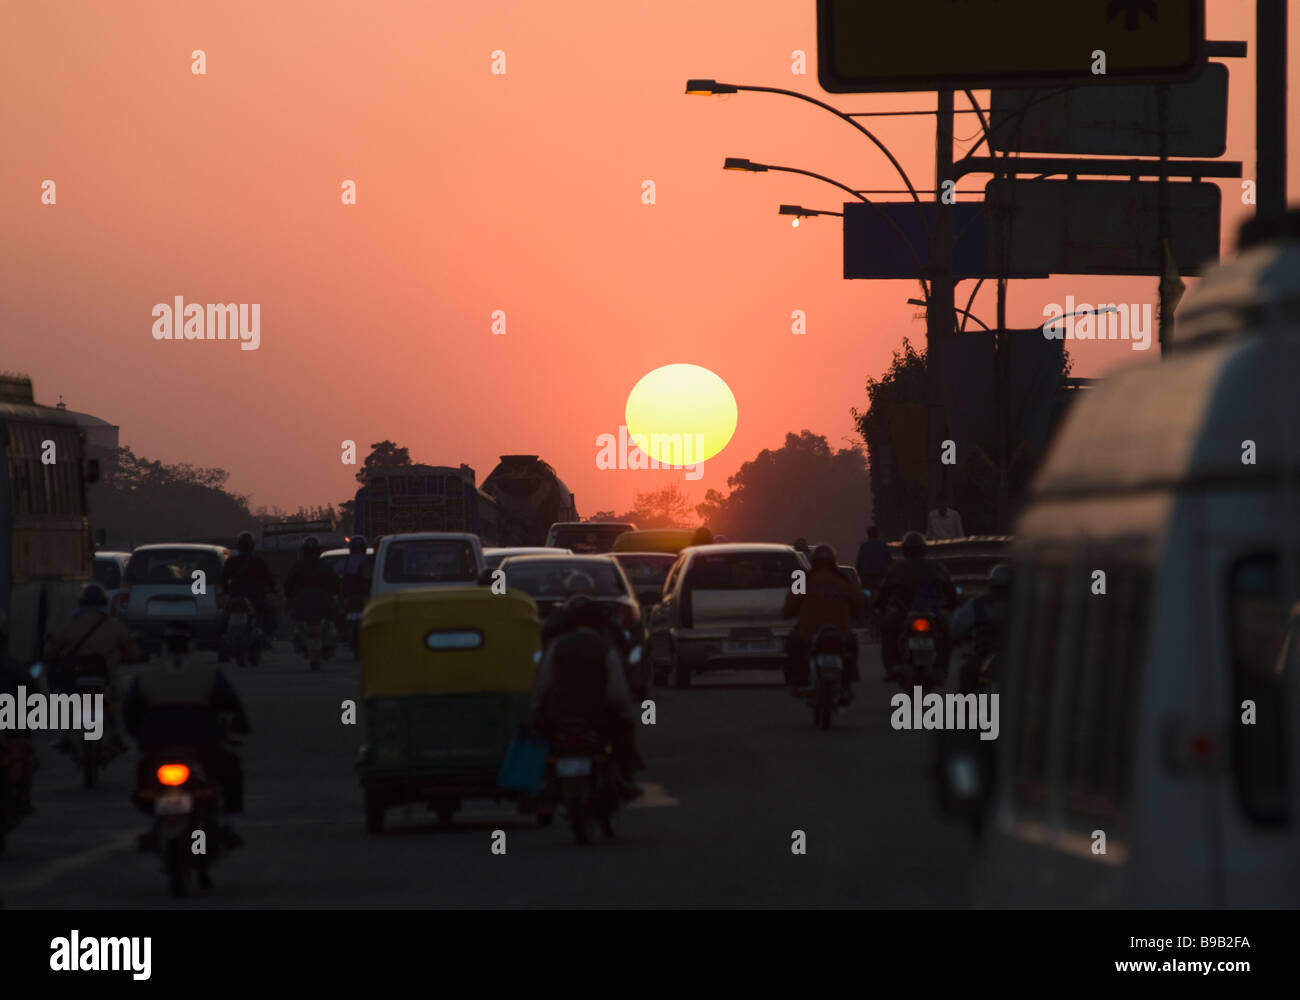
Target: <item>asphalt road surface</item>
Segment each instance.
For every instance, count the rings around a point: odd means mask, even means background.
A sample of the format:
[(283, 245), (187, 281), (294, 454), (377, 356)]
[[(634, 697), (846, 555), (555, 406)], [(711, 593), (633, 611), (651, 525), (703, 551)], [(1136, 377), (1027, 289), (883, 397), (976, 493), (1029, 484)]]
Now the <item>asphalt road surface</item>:
[[(360, 666), (345, 659), (328, 663), (316, 675), (281, 642), (259, 668), (227, 668), (250, 713), (253, 731), (242, 747), (247, 786), (243, 849), (224, 856), (213, 872), (213, 888), (176, 901), (169, 896), (158, 855), (137, 853), (134, 839), (147, 822), (128, 802), (135, 756), (120, 756), (108, 765), (97, 788), (84, 790), (71, 758), (53, 751), (42, 734), (34, 814), (13, 831), (0, 862), (0, 900), (6, 908), (109, 908), (692, 907), (816, 906), (915, 907), (968, 905), (976, 848), (960, 826), (938, 817), (927, 771), (934, 734), (893, 731), (888, 724), (890, 687), (881, 683), (877, 647), (865, 647), (858, 696), (826, 732), (815, 728), (807, 704), (790, 696), (774, 672), (709, 674), (688, 691), (656, 689), (657, 724), (640, 728), (646, 797), (615, 817), (616, 837), (578, 848), (561, 818), (544, 830), (509, 804), (468, 803), (448, 828), (422, 807), (390, 810), (383, 835), (365, 834), (361, 792), (353, 768), (361, 728), (341, 724), (341, 702), (358, 696)], [(506, 831), (506, 854), (490, 850), (495, 830)], [(807, 854), (792, 854), (793, 833), (806, 833)]]

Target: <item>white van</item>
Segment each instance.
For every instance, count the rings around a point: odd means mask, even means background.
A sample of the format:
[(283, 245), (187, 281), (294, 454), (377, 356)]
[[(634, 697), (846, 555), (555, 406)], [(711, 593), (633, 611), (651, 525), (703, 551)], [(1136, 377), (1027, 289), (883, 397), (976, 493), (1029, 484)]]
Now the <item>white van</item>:
[(486, 567), (479, 536), (468, 533), (420, 532), (388, 535), (379, 540), (372, 577), (371, 597), (398, 590), (446, 586), (474, 585)]
[(1300, 904), (1300, 646), (1296, 607), (1300, 593), (1300, 240), (1254, 247), (1210, 274), (1179, 313), (1177, 339), (1168, 358), (1132, 366), (1104, 380), (1075, 404), (1035, 484), (1013, 544), (1014, 585), (988, 846), (977, 882), (976, 900), (983, 905), (1165, 907), (1294, 907)]

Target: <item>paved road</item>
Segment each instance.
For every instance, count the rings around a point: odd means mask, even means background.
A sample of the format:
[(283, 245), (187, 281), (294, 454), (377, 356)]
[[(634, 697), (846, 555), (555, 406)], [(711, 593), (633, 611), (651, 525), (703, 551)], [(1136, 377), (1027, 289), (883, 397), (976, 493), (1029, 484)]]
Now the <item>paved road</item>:
[[(136, 853), (133, 840), (145, 821), (127, 802), (134, 763), (123, 756), (111, 762), (96, 790), (82, 790), (72, 760), (45, 748), (35, 790), (37, 813), (11, 834), (8, 852), (0, 857), (0, 898), (8, 908), (418, 907), (519, 906), (967, 906), (974, 849), (961, 828), (938, 819), (924, 769), (932, 752), (926, 734), (893, 731), (888, 725), (890, 688), (880, 683), (876, 648), (867, 649), (858, 700), (826, 732), (813, 728), (810, 711), (764, 673), (719, 674), (689, 691), (656, 690), (657, 724), (641, 730), (648, 796), (616, 818), (616, 838), (579, 849), (562, 823), (543, 831), (508, 806), (469, 804), (448, 829), (423, 809), (391, 810), (383, 836), (364, 834), (360, 790), (351, 767), (361, 734), (340, 722), (340, 704), (357, 695), (359, 666), (336, 661), (314, 675), (282, 645), (258, 669), (230, 669), (251, 713), (254, 731), (244, 748), (249, 800), (243, 829), (248, 845), (215, 868), (213, 890), (180, 901), (169, 898), (157, 856)], [(507, 854), (491, 853), (492, 830), (506, 830)], [(792, 832), (806, 832), (807, 855), (791, 854)]]

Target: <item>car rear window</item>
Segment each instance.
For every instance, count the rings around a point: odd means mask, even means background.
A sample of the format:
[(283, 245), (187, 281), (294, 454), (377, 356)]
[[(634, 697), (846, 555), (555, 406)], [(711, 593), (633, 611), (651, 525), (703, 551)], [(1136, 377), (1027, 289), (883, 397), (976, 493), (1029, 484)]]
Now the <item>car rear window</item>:
[(658, 558), (651, 556), (617, 556), (616, 558), (632, 586), (639, 588), (655, 587), (661, 589), (677, 557)]
[(631, 529), (625, 525), (584, 525), (557, 529), (551, 544), (557, 548), (566, 548), (576, 553), (605, 553), (611, 550), (616, 539)]
[(122, 572), (117, 560), (105, 558), (96, 558), (93, 564), (93, 572), (94, 582), (107, 590), (114, 590), (120, 587)]
[(478, 579), (473, 547), (467, 540), (414, 540), (393, 542), (388, 548), (383, 569), (383, 580), (394, 583), (434, 583), (472, 582)]
[(134, 552), (127, 565), (126, 580), (129, 584), (156, 585), (182, 585), (189, 587), (194, 580), (193, 573), (202, 570), (208, 583), (214, 584), (220, 579), (222, 560), (216, 553), (206, 550), (184, 549), (154, 549)]
[(698, 590), (786, 589), (791, 585), (793, 571), (803, 568), (793, 552), (731, 552), (699, 555), (692, 563), (689, 573), (688, 585)]
[(627, 590), (616, 565), (606, 562), (577, 563), (554, 560), (535, 561), (522, 560), (514, 562), (505, 562), (506, 586), (519, 588), (533, 598), (561, 597), (573, 592), (575, 577), (582, 574), (590, 578), (596, 588), (591, 592), (600, 597), (618, 597), (627, 595)]

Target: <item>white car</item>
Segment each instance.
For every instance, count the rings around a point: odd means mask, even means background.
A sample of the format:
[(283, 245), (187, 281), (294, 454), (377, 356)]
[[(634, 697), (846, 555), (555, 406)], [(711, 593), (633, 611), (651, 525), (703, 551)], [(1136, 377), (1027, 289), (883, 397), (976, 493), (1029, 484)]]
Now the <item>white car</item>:
[(103, 588), (108, 599), (108, 606), (111, 613), (117, 614), (122, 597), (125, 593), (124, 576), (131, 552), (99, 550), (94, 553), (92, 570), (93, 582)]
[(470, 533), (419, 532), (388, 535), (381, 538), (376, 552), (371, 591), (371, 597), (400, 590), (436, 587), (474, 585), (486, 568), (481, 542), (477, 535)]
[(220, 590), (221, 573), (231, 551), (223, 546), (204, 544), (163, 544), (144, 545), (133, 550), (124, 573), (125, 593), (120, 597), (119, 614), (133, 634), (138, 635), (147, 649), (161, 649), (163, 630), (170, 624), (183, 622), (193, 630), (194, 641), (199, 647), (216, 648), (221, 631)]
[(684, 548), (667, 576), (660, 601), (649, 612), (649, 649), (655, 676), (662, 683), (671, 675), (676, 687), (689, 687), (693, 674), (708, 670), (745, 667), (788, 668), (786, 642), (795, 620), (781, 618), (785, 600), (790, 593), (795, 570), (808, 570), (807, 560), (790, 545), (758, 543), (727, 543)]
[(565, 548), (531, 547), (488, 547), (483, 550), (486, 565), (489, 570), (498, 568), (504, 559), (517, 556), (538, 555), (567, 555), (572, 554), (572, 550)]

